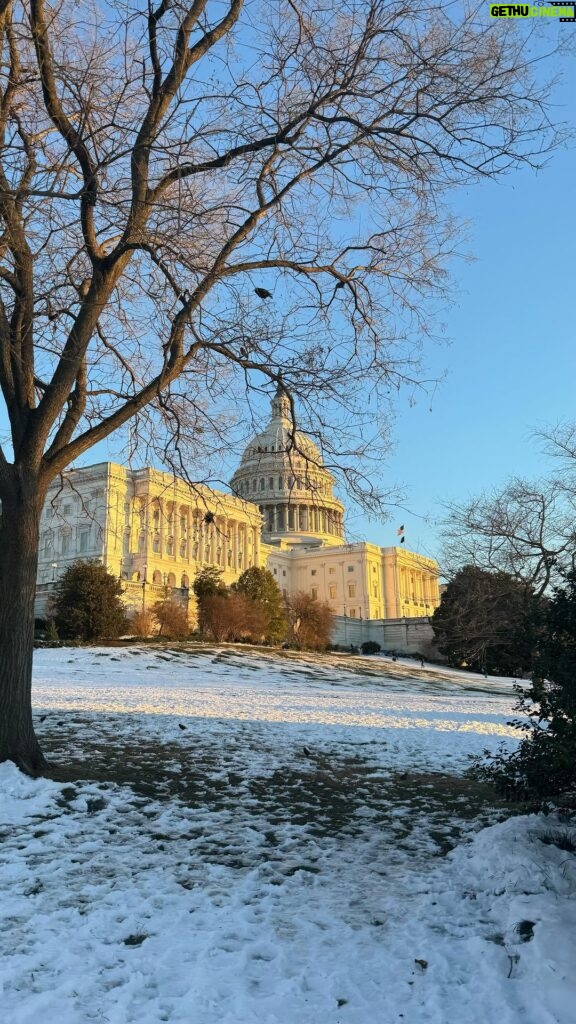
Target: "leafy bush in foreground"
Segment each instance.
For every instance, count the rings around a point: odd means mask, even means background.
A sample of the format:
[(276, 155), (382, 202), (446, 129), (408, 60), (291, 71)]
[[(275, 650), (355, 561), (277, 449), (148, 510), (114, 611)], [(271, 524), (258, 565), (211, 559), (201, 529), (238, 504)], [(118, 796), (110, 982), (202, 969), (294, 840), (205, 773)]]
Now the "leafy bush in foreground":
[(511, 754), (500, 753), (486, 765), (475, 764), (475, 772), (486, 780), (492, 782), (509, 797), (536, 801), (557, 800), (576, 809), (576, 572), (567, 577), (566, 586), (557, 590), (547, 609), (532, 685), (525, 688), (517, 687), (520, 699), (516, 709), (528, 716), (528, 722), (516, 723), (525, 733), (517, 751)]

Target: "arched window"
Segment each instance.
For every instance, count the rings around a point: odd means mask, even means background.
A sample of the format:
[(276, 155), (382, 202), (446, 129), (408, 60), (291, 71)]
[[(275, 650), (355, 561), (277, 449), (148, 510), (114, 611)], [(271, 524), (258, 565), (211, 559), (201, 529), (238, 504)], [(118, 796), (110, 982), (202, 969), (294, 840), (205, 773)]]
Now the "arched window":
[(188, 575), (184, 573), (181, 578), (181, 587), (184, 588), (189, 588), (189, 579)]
[(169, 537), (167, 541), (167, 554), (169, 555), (173, 555), (174, 553), (174, 541), (172, 537)]
[(261, 491), (265, 490), (265, 486), (266, 486), (264, 478), (260, 478), (259, 486)]
[(176, 579), (175, 574), (172, 572), (168, 574), (167, 579), (167, 585), (171, 587), (175, 587), (176, 585)]
[(162, 575), (160, 571), (156, 569), (153, 573), (152, 582), (157, 585), (162, 583)]
[(157, 554), (160, 550), (160, 537), (159, 533), (154, 534), (153, 543), (153, 551)]

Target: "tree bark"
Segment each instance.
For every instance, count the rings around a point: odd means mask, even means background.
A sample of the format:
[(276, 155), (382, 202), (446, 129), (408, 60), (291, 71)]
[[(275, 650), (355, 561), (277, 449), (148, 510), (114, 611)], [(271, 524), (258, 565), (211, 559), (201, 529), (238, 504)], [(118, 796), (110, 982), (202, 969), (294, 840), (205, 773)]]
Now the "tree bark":
[(42, 508), (42, 497), (33, 474), (16, 470), (8, 487), (2, 487), (2, 507), (0, 517), (0, 762), (11, 760), (28, 774), (39, 775), (47, 766), (33, 728), (31, 705), (31, 691), (34, 624), (34, 607), (38, 554), (40, 516)]

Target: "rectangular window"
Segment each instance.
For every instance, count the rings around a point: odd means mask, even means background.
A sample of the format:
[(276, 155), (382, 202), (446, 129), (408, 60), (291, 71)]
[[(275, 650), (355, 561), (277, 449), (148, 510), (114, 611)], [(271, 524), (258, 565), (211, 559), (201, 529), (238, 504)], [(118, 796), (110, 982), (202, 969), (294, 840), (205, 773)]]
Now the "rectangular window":
[(274, 575), (277, 575), (277, 568), (274, 568), (273, 571)]
[(347, 570), (349, 573), (354, 571), (354, 566), (352, 565), (348, 565)]
[(314, 576), (318, 575), (317, 574), (317, 570), (316, 569), (312, 569), (311, 571), (311, 575)]
[(312, 587), (311, 590), (311, 595), (313, 600), (317, 600), (318, 596), (318, 588), (316, 587)]
[(89, 530), (82, 530), (80, 533), (80, 538), (79, 547), (80, 553), (84, 553), (88, 550), (89, 540)]
[(352, 618), (356, 618), (356, 610), (355, 608), (351, 608), (349, 611), (349, 616)]
[(330, 575), (334, 575), (336, 573), (336, 569), (334, 567), (330, 567), (332, 568), (329, 568), (329, 573)]
[(354, 584), (349, 584), (348, 587), (348, 595), (351, 599), (352, 598), (356, 596), (356, 585)]
[(274, 478), (269, 478), (268, 483), (269, 490), (274, 488)]
[(69, 535), (66, 534), (62, 536), (62, 542), (61, 549), (62, 555), (67, 555), (69, 552)]
[(337, 595), (337, 585), (332, 583), (329, 587), (329, 595), (331, 599), (335, 599)]
[(287, 576), (286, 575), (286, 570), (283, 570), (282, 573), (283, 577)]

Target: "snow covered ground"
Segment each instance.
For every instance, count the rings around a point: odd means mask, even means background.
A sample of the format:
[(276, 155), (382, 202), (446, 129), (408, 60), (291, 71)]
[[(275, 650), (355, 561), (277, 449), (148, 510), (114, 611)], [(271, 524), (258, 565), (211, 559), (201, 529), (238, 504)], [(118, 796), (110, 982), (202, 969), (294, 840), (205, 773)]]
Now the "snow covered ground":
[(0, 945), (0, 1012), (9, 1024), (87, 1024), (94, 1021), (115, 1024), (469, 1024), (569, 1024), (575, 1016), (576, 855), (549, 840), (571, 831), (552, 817), (503, 817), (458, 779), (470, 754), (517, 742), (508, 724), (514, 702), (511, 681), (485, 679), (380, 659), (304, 658), (225, 648), (204, 649), (114, 648), (37, 651), (34, 695), (39, 734), (56, 759), (85, 763), (85, 782), (30, 781), (10, 765), (0, 765)]

